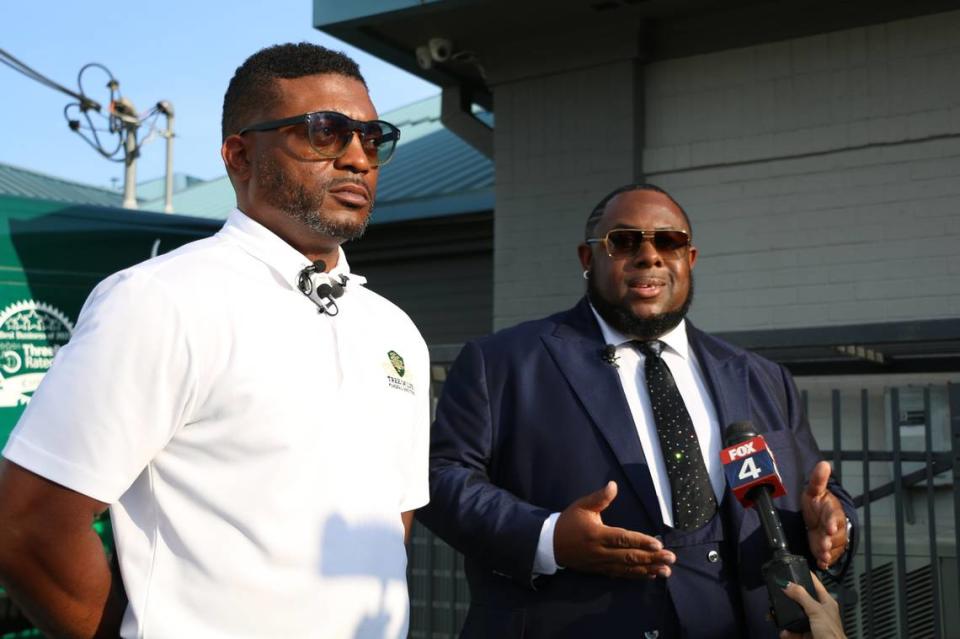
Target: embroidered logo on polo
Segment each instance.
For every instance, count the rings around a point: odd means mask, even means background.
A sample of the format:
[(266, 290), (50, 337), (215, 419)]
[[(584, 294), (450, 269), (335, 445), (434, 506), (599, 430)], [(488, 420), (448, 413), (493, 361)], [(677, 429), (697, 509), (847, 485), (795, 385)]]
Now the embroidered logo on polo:
[(0, 407), (15, 407), (27, 404), (51, 364), (56, 353), (73, 335), (73, 323), (65, 314), (51, 305), (33, 300), (22, 300), (6, 307), (0, 313)]
[(389, 360), (400, 377), (404, 377), (405, 371), (404, 360), (396, 351), (390, 350), (387, 354)]
[(415, 394), (416, 390), (415, 386), (409, 378), (403, 379), (407, 372), (403, 358), (400, 354), (395, 351), (391, 350), (387, 354), (387, 358), (389, 365), (384, 367), (387, 373), (387, 382), (389, 387), (411, 394)]

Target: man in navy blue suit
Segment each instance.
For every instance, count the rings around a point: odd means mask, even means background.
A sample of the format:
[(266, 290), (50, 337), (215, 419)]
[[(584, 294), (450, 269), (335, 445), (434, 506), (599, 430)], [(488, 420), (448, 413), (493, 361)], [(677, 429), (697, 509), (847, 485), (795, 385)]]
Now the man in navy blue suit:
[(588, 293), (573, 309), (468, 343), (451, 368), (438, 407), (431, 442), (431, 504), (418, 512), (418, 519), (464, 554), (472, 600), (461, 638), (550, 639), (597, 637), (773, 638), (776, 634), (760, 569), (768, 552), (757, 513), (743, 508), (728, 490), (719, 458), (724, 428), (735, 421), (751, 420), (775, 454), (787, 495), (775, 500), (792, 551), (803, 553), (821, 569), (844, 570), (853, 552), (855, 511), (848, 494), (833, 480), (810, 431), (792, 377), (781, 366), (697, 330), (685, 317), (692, 300), (692, 272), (697, 256), (687, 215), (671, 196), (653, 185), (632, 184), (613, 191), (591, 212), (579, 253)]

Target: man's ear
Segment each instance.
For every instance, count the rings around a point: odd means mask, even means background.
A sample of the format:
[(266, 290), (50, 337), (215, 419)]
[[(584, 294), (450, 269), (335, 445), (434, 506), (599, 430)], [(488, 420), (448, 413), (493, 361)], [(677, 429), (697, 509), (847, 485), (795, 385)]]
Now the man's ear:
[(592, 251), (590, 246), (584, 243), (577, 246), (578, 257), (583, 270), (587, 271), (591, 269), (592, 265)]
[(221, 148), (221, 155), (229, 175), (240, 181), (248, 181), (251, 175), (250, 160), (250, 149), (245, 139), (238, 135), (230, 135), (224, 141)]

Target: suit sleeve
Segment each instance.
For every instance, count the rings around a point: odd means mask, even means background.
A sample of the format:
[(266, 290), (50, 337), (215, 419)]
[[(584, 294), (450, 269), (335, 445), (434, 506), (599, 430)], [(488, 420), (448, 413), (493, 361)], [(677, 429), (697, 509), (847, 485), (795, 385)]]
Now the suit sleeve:
[[(788, 412), (790, 419), (790, 426), (801, 449), (804, 462), (803, 475), (808, 479), (814, 466), (824, 458), (813, 436), (806, 416), (801, 406), (799, 394), (792, 376), (784, 367), (779, 366), (787, 394)], [(859, 537), (859, 522), (853, 499), (831, 473), (827, 488), (839, 499), (846, 515), (853, 525), (852, 536), (846, 552), (842, 555), (838, 563), (829, 568), (829, 572), (835, 576), (841, 576), (851, 565)], [(814, 560), (808, 549), (806, 553), (808, 560)]]
[(487, 565), (492, 571), (509, 577), (526, 586), (531, 586), (532, 570), (540, 529), (551, 511), (531, 505), (493, 483), (490, 468), (495, 465), (498, 429), (498, 414), (491, 402), (483, 351), (476, 343), (467, 343), (451, 368), (437, 407), (436, 418), (431, 431), (430, 460), (430, 503), (417, 512), (418, 519), (449, 544), (472, 559)]

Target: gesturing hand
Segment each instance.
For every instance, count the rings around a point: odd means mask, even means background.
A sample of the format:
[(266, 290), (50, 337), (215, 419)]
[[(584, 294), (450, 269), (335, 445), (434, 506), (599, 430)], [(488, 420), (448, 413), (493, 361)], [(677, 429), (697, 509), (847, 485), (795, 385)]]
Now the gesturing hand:
[(617, 484), (611, 480), (605, 487), (574, 502), (563, 511), (557, 520), (554, 532), (554, 553), (557, 564), (569, 569), (602, 574), (613, 577), (640, 578), (668, 577), (671, 573), (670, 565), (676, 561), (674, 553), (664, 549), (659, 540), (651, 536), (621, 528), (605, 526), (600, 515), (612, 502), (617, 494)]
[(846, 517), (838, 498), (826, 489), (831, 471), (830, 465), (822, 460), (814, 468), (801, 500), (804, 522), (807, 529), (809, 547), (820, 568), (825, 569), (836, 561), (844, 551), (848, 542), (845, 527)]

